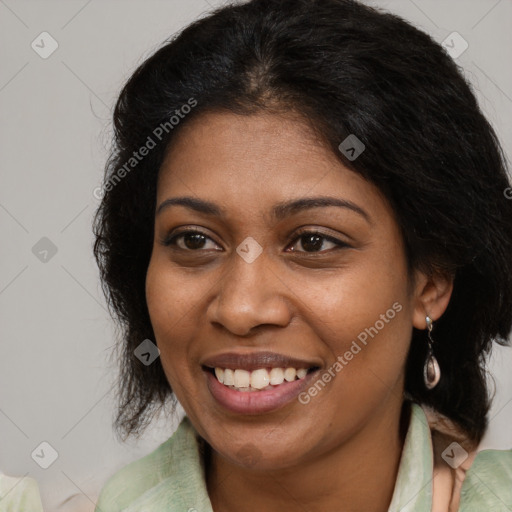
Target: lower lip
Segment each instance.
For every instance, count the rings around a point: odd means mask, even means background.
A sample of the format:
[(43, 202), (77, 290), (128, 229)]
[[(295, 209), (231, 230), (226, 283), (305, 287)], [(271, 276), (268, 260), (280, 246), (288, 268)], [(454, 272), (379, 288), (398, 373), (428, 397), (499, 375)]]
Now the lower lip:
[(248, 392), (238, 391), (230, 388), (220, 383), (216, 377), (209, 371), (204, 371), (207, 375), (207, 385), (210, 392), (220, 405), (232, 412), (243, 414), (259, 414), (274, 411), (293, 401), (305, 389), (309, 386), (310, 381), (314, 378), (318, 371), (316, 370), (307, 374), (304, 378), (289, 382), (285, 382), (275, 387), (258, 391)]

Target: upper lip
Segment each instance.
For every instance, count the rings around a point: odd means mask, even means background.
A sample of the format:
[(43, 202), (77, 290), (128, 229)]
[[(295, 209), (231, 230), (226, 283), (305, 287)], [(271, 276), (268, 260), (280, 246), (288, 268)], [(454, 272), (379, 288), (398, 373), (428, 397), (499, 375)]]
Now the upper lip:
[(225, 369), (243, 369), (248, 371), (252, 371), (261, 368), (285, 368), (290, 367), (298, 369), (303, 368), (307, 369), (320, 366), (319, 362), (307, 361), (303, 359), (292, 357), (277, 353), (268, 351), (259, 351), (261, 352), (244, 353), (228, 352), (209, 357), (202, 361), (202, 366), (213, 368), (217, 367)]

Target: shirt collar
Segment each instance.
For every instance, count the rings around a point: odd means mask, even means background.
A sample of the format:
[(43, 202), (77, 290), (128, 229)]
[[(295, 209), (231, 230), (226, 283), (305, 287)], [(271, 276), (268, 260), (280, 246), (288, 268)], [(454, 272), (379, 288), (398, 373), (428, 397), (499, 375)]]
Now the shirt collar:
[(432, 485), (433, 465), (432, 444), (430, 430), (426, 415), (421, 407), (415, 403), (411, 403), (410, 421), (403, 448), (393, 495), (388, 512), (430, 512), (432, 503)]

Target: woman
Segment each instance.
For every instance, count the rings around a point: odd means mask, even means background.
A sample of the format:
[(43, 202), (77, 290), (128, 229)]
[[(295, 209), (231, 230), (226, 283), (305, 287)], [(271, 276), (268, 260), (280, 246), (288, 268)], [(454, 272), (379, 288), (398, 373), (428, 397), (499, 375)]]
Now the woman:
[(510, 187), (500, 144), (453, 60), (430, 37), (399, 18), (349, 0), (254, 0), (220, 9), (183, 30), (139, 67), (122, 91), (115, 110), (115, 147), (106, 169), (103, 200), (95, 218), (95, 251), (108, 301), (123, 330), (123, 355), (117, 428), (125, 436), (140, 433), (161, 406), (179, 401), (187, 414), (175, 433), (154, 452), (122, 469), (103, 487), (97, 512), (126, 511), (342, 510), (367, 511), (511, 510), (512, 504), (512, 451), (475, 451), (487, 427), (490, 402), (485, 379), (485, 357), (494, 341), (505, 345), (512, 323), (512, 202), (505, 197)]

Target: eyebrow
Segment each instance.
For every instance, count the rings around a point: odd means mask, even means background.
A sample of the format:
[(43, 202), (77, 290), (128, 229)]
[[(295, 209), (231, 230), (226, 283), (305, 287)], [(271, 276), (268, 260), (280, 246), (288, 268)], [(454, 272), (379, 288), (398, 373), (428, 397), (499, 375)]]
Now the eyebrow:
[[(272, 209), (271, 214), (274, 220), (280, 220), (288, 216), (310, 209), (320, 207), (338, 207), (348, 209), (357, 213), (361, 216), (371, 225), (371, 220), (369, 214), (364, 210), (353, 202), (343, 199), (326, 196), (309, 197), (277, 203)], [(174, 205), (179, 205), (203, 214), (222, 217), (227, 215), (224, 209), (212, 202), (188, 196), (169, 198), (163, 201), (158, 207), (156, 211), (156, 216), (166, 209)]]

